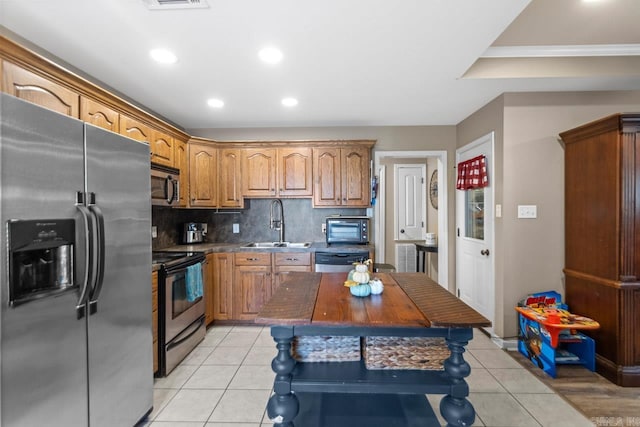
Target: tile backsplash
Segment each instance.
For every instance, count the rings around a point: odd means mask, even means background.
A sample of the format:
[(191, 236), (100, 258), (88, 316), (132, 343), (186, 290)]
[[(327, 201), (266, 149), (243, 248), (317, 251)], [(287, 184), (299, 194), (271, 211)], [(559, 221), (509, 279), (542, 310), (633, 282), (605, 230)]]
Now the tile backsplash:
[[(208, 224), (207, 242), (241, 243), (255, 241), (277, 241), (279, 237), (278, 230), (270, 230), (270, 207), (273, 199), (245, 199), (245, 209), (218, 210), (214, 209), (180, 209), (157, 206), (152, 206), (152, 225), (157, 226), (157, 237), (152, 240), (153, 251), (176, 245), (182, 244), (182, 236), (183, 224), (187, 222), (203, 222)], [(305, 241), (325, 241), (325, 236), (322, 232), (322, 226), (327, 216), (338, 214), (343, 215), (366, 215), (366, 209), (340, 209), (336, 208), (322, 209), (313, 208), (311, 199), (281, 199), (283, 205), (285, 228), (284, 240), (296, 242)], [(239, 224), (239, 233), (233, 233), (233, 224)]]

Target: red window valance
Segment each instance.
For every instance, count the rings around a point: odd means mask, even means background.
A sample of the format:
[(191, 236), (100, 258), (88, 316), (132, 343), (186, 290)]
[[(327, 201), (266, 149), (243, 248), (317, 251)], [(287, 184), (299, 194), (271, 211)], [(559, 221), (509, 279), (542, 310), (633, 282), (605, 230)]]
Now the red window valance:
[(487, 187), (489, 185), (488, 178), (486, 160), (484, 154), (458, 164), (457, 179), (456, 189), (464, 190)]

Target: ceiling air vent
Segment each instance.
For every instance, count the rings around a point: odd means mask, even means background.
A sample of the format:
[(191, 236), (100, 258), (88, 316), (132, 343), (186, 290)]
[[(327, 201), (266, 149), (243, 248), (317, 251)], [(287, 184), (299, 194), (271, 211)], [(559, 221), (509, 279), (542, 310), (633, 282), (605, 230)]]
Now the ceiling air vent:
[(143, 3), (151, 10), (162, 10), (189, 9), (208, 8), (209, 6), (206, 0), (143, 0)]

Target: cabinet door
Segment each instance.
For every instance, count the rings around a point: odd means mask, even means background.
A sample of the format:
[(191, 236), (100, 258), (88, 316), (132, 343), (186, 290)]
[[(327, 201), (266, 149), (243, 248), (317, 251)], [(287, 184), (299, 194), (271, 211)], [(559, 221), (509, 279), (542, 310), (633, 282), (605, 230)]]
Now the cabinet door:
[(281, 196), (310, 196), (313, 194), (312, 181), (312, 149), (304, 147), (297, 147), (295, 148), (283, 148), (279, 149), (278, 158), (278, 194)]
[(158, 272), (154, 271), (152, 274), (152, 333), (153, 340), (152, 342), (153, 348), (153, 371), (154, 373), (158, 371), (158, 304)]
[(152, 129), (150, 142), (151, 160), (152, 162), (166, 166), (174, 167), (174, 142), (173, 138), (157, 130)]
[(363, 147), (355, 147), (353, 148), (341, 148), (341, 158), (342, 162), (341, 171), (341, 175), (342, 187), (341, 185), (342, 206), (356, 207), (367, 207), (370, 203), (370, 180), (369, 176), (370, 162), (370, 149)]
[(188, 163), (189, 163), (187, 147), (187, 143), (176, 138), (174, 141), (174, 167), (180, 170), (180, 179), (179, 200), (177, 206), (182, 207), (188, 206), (189, 190), (189, 178)]
[(24, 100), (75, 118), (79, 118), (79, 94), (65, 87), (22, 68), (10, 62), (3, 61), (2, 72), (2, 91), (16, 97)]
[(115, 133), (119, 133), (119, 113), (112, 109), (89, 98), (82, 96), (80, 98), (80, 119), (84, 121)]
[(132, 118), (125, 115), (120, 115), (120, 121), (119, 132), (120, 134), (141, 142), (149, 143), (151, 136), (151, 131), (149, 127), (143, 123), (137, 120)]
[(247, 197), (271, 197), (276, 195), (276, 149), (260, 148), (255, 149), (244, 149), (242, 153), (242, 166), (243, 176), (242, 181), (243, 195)]
[(275, 267), (273, 273), (273, 278), (271, 294), (272, 296), (275, 292), (286, 279), (288, 274), (292, 272), (311, 272), (312, 270), (310, 266), (282, 266), (278, 267)]
[(273, 254), (273, 274), (271, 296), (276, 291), (290, 272), (312, 272), (311, 259), (311, 252), (279, 252)]
[(235, 253), (234, 260), (233, 309), (233, 320), (253, 320), (262, 307), (270, 297), (271, 293), (271, 254), (264, 252), (241, 252)]
[(242, 196), (241, 183), (241, 150), (237, 149), (221, 149), (219, 153), (219, 167), (220, 171), (218, 191), (219, 193), (219, 207), (244, 207), (244, 200)]
[(211, 146), (191, 143), (189, 146), (189, 205), (192, 207), (216, 207), (218, 198), (217, 195), (217, 149)]
[(340, 195), (341, 189), (340, 174), (341, 164), (339, 148), (313, 148), (314, 174), (314, 187), (313, 196), (314, 206), (336, 206), (340, 205)]
[(234, 278), (234, 293), (233, 297), (234, 301), (233, 314), (233, 318), (237, 320), (253, 320), (271, 295), (271, 266), (236, 266)]
[(205, 324), (208, 325), (213, 322), (214, 318), (215, 296), (213, 267), (214, 267), (214, 254), (207, 254), (205, 262), (203, 266), (204, 278), (204, 284), (205, 314)]
[(233, 287), (233, 254), (229, 253), (214, 253), (210, 255), (212, 260), (210, 267), (211, 280), (213, 288), (213, 292), (211, 296), (212, 301), (209, 303), (213, 305), (213, 320), (227, 320), (232, 319)]

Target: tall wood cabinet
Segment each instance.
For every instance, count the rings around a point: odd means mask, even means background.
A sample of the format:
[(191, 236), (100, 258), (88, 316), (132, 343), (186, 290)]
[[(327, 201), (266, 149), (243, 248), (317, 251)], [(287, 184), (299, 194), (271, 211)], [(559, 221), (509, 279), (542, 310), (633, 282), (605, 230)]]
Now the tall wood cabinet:
[(596, 340), (596, 365), (599, 373), (621, 386), (640, 386), (640, 114), (616, 114), (559, 134), (565, 143), (565, 255), (566, 301), (571, 311), (593, 318), (600, 323), (601, 328), (588, 334)]

